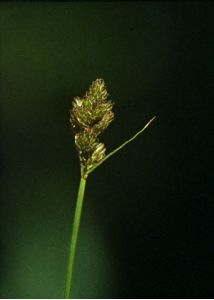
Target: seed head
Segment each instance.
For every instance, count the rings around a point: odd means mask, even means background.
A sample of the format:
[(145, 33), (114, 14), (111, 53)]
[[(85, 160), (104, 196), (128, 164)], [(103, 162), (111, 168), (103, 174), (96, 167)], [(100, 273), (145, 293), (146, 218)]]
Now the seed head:
[(86, 173), (97, 163), (103, 159), (105, 155), (105, 145), (99, 142), (98, 136), (107, 128), (112, 121), (114, 117), (112, 110), (113, 105), (112, 101), (108, 100), (108, 94), (106, 88), (105, 83), (103, 79), (96, 79), (91, 85), (88, 90), (83, 97), (75, 97), (72, 103), (72, 107), (70, 111), (70, 123), (75, 135), (75, 143), (78, 153), (81, 165), (84, 169)]

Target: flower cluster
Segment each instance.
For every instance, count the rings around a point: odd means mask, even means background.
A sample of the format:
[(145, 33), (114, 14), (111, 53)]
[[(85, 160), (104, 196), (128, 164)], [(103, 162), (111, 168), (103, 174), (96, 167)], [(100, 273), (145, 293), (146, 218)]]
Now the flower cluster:
[(105, 155), (105, 145), (99, 141), (98, 136), (106, 129), (113, 119), (114, 115), (112, 111), (113, 103), (108, 99), (108, 94), (106, 88), (105, 83), (103, 79), (96, 79), (91, 85), (86, 93), (84, 97), (75, 97), (72, 104), (72, 108), (70, 111), (70, 122), (75, 135), (75, 143), (78, 153), (80, 160), (81, 165), (84, 169), (85, 175), (92, 167), (103, 159)]

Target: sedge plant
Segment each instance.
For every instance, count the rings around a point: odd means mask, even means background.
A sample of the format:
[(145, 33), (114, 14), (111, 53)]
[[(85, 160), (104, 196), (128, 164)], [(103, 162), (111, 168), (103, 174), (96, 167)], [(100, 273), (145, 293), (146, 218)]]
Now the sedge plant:
[(145, 126), (133, 136), (107, 155), (106, 154), (106, 149), (104, 144), (100, 142), (99, 137), (114, 119), (114, 114), (112, 110), (113, 106), (113, 102), (108, 99), (108, 94), (105, 83), (103, 79), (96, 79), (90, 86), (88, 90), (83, 97), (75, 97), (72, 103), (72, 107), (70, 111), (70, 122), (74, 135), (76, 148), (80, 162), (80, 180), (73, 223), (70, 245), (67, 267), (67, 272), (65, 286), (65, 299), (69, 299), (71, 297), (72, 289), (72, 282), (74, 261), (80, 223), (81, 214), (87, 178), (91, 173), (105, 161), (135, 139), (139, 135), (145, 130), (156, 117), (151, 118)]

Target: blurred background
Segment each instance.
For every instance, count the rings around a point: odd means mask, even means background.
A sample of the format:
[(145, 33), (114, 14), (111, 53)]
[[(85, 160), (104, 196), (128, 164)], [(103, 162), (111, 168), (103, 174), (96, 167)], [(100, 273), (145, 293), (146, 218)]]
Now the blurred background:
[(213, 220), (211, 191), (213, 180), (211, 164), (213, 133), (210, 128), (213, 115), (211, 107), (211, 70), (213, 66), (213, 5), (211, 1), (155, 2), (124, 2), (1, 2), (1, 51), (0, 55), (1, 83), (1, 222), (1, 298), (62, 298), (63, 294), (69, 242), (79, 179), (79, 164), (70, 128), (68, 111), (74, 96), (82, 96), (92, 81), (102, 77), (106, 82), (111, 98), (114, 102), (115, 120), (101, 138), (109, 152), (144, 126), (147, 121), (156, 114), (157, 119), (138, 139), (106, 162), (89, 177), (84, 204), (74, 274), (73, 298), (208, 298), (213, 296), (212, 263), (214, 248), (212, 224)]

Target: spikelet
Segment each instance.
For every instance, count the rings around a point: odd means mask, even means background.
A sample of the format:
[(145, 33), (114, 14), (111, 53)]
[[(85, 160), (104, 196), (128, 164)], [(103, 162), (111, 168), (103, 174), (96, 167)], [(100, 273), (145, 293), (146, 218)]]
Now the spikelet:
[(102, 160), (105, 156), (105, 145), (99, 141), (98, 137), (109, 125), (112, 121), (114, 117), (114, 113), (112, 111), (113, 104), (112, 101), (108, 100), (108, 95), (104, 80), (102, 79), (96, 79), (91, 85), (88, 90), (83, 97), (75, 97), (72, 103), (72, 107), (70, 111), (70, 123), (75, 135), (75, 143), (76, 147), (79, 157), (81, 165), (84, 169), (85, 175), (96, 164)]

